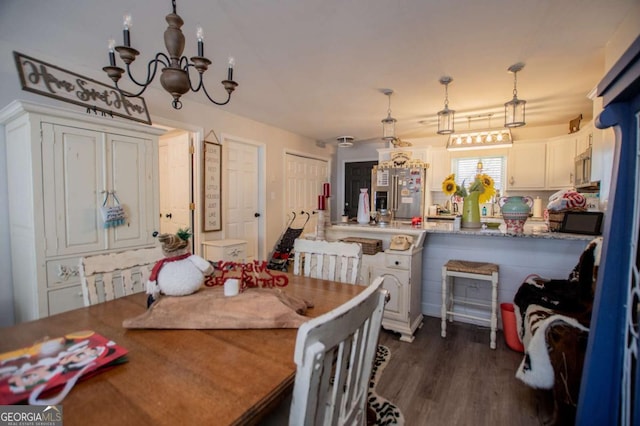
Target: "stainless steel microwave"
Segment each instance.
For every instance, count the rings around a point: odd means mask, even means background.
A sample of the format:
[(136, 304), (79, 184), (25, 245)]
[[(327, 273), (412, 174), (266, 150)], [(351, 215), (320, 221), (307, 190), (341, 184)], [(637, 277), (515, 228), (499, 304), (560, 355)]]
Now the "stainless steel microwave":
[(591, 177), (592, 155), (592, 149), (590, 146), (586, 151), (576, 156), (575, 161), (575, 184), (576, 188), (587, 186), (591, 184)]

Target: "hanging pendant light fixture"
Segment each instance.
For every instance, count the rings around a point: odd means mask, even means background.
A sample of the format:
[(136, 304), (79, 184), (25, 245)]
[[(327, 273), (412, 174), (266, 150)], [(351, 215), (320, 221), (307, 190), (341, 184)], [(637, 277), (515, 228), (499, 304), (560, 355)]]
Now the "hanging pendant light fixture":
[[(124, 46), (115, 46), (115, 40), (109, 40), (109, 57), (110, 65), (102, 68), (114, 82), (120, 94), (126, 97), (135, 97), (140, 96), (154, 79), (159, 64), (162, 66), (160, 80), (163, 88), (173, 96), (172, 107), (179, 110), (183, 105), (179, 98), (189, 91), (197, 92), (202, 89), (206, 97), (213, 103), (217, 105), (226, 105), (230, 100), (231, 94), (239, 84), (233, 80), (233, 69), (235, 62), (233, 58), (229, 58), (227, 78), (221, 82), (228, 95), (226, 100), (218, 102), (211, 98), (203, 82), (203, 75), (211, 63), (209, 59), (203, 56), (204, 47), (202, 27), (198, 27), (196, 34), (198, 55), (189, 59), (182, 55), (185, 44), (185, 38), (181, 30), (184, 22), (176, 12), (176, 0), (172, 0), (172, 12), (165, 17), (168, 26), (164, 33), (164, 41), (168, 55), (162, 52), (157, 53), (147, 65), (147, 78), (139, 83), (131, 74), (130, 65), (141, 52), (131, 47), (130, 37), (131, 15), (125, 15), (123, 36)], [(125, 70), (116, 65), (115, 54), (114, 50), (118, 52), (121, 59), (125, 64), (127, 74), (132, 82), (142, 89), (138, 93), (132, 94), (124, 91), (117, 85)], [(189, 74), (190, 68), (194, 68), (198, 74), (197, 86), (195, 88)]]
[(448, 85), (454, 80), (449, 76), (444, 76), (440, 78), (439, 82), (445, 86), (445, 98), (444, 109), (438, 112), (438, 134), (449, 134), (454, 133), (454, 123), (455, 111), (448, 108)]
[(391, 117), (391, 95), (394, 93), (392, 89), (382, 89), (382, 93), (388, 97), (388, 116), (381, 121), (383, 125), (383, 135), (382, 139), (387, 141), (392, 142), (396, 140), (395, 131), (395, 124), (397, 120)]
[(505, 103), (505, 121), (504, 126), (508, 128), (524, 126), (526, 124), (525, 119), (525, 107), (526, 101), (517, 98), (517, 72), (521, 71), (524, 67), (524, 63), (517, 63), (508, 67), (508, 71), (514, 73), (514, 80), (513, 99), (510, 101)]
[[(447, 144), (447, 150), (471, 150), (500, 148), (508, 148), (512, 146), (513, 142), (511, 131), (509, 128), (491, 128), (491, 118), (493, 114), (481, 114), (467, 117), (468, 123), (468, 130), (464, 131), (458, 131), (450, 134)], [(471, 120), (481, 120), (485, 118), (488, 118), (488, 128), (471, 130)]]

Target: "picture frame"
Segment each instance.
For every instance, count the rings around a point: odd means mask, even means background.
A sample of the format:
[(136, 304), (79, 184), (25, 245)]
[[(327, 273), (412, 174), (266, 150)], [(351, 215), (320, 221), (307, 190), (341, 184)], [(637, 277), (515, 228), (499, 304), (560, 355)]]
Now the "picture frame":
[(222, 146), (220, 143), (204, 140), (203, 143), (203, 174), (202, 197), (203, 232), (222, 230), (222, 220), (221, 209), (222, 195), (221, 178)]

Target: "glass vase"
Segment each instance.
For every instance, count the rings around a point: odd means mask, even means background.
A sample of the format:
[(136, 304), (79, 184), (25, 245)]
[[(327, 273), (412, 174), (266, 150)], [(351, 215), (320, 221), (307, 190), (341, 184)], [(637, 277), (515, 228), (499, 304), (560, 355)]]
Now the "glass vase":
[(461, 227), (464, 228), (478, 229), (481, 228), (480, 215), (479, 202), (478, 198), (479, 198), (480, 193), (475, 191), (470, 193), (463, 199), (462, 218)]

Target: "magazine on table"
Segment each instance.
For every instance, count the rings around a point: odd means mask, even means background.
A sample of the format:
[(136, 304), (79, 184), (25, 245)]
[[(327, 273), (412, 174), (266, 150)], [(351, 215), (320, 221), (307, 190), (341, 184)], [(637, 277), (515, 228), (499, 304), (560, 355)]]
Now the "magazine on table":
[(126, 356), (127, 350), (106, 337), (89, 330), (70, 333), (63, 336), (36, 343), (31, 346), (0, 354), (0, 405), (6, 405), (27, 402), (33, 405), (56, 405), (63, 399), (77, 381), (92, 376), (113, 366), (127, 361)]

